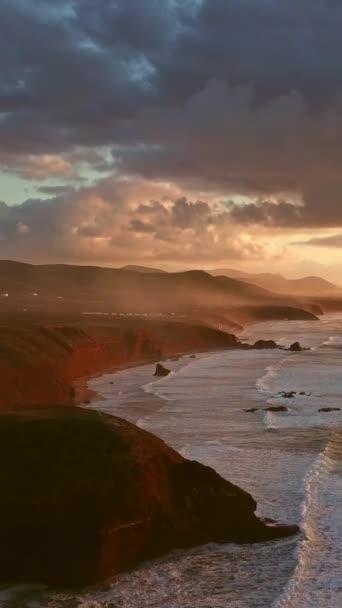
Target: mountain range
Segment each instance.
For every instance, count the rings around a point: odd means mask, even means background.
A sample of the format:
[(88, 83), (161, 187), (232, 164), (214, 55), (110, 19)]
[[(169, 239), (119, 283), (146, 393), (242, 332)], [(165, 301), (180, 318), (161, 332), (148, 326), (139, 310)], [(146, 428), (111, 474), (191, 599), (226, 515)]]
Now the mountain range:
[(318, 276), (308, 276), (297, 279), (288, 279), (280, 274), (264, 273), (252, 274), (233, 269), (226, 269), (218, 268), (208, 271), (214, 276), (227, 276), (237, 278), (270, 290), (277, 293), (317, 296), (320, 295), (338, 295), (342, 296), (342, 289), (330, 282)]
[[(227, 276), (228, 270), (218, 270), (211, 273), (201, 270), (191, 270), (183, 272), (169, 272), (141, 266), (131, 266), (120, 268), (66, 265), (62, 264), (36, 265), (0, 259), (0, 312), (37, 312), (107, 314), (145, 316), (154, 315), (185, 318), (200, 321), (224, 328), (236, 328), (249, 321), (273, 319), (312, 318), (321, 312), (321, 304), (316, 300), (327, 295), (327, 283), (322, 279), (303, 278), (301, 285), (306, 285), (306, 292), (292, 289), (289, 295), (280, 292), (279, 288), (273, 291), (269, 288), (272, 282), (267, 280), (268, 275), (262, 275), (264, 280), (255, 279), (255, 275), (250, 275), (250, 280)], [(287, 280), (277, 275), (271, 275), (277, 277), (279, 284)], [(308, 297), (311, 287), (314, 292)]]

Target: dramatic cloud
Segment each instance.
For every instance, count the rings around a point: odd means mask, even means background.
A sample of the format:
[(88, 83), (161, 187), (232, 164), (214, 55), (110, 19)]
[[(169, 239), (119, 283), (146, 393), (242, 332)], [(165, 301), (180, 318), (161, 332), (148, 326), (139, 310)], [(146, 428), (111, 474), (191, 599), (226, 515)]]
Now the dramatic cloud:
[(72, 164), (59, 156), (51, 154), (33, 155), (17, 156), (6, 156), (3, 163), (4, 168), (8, 170), (14, 169), (16, 173), (22, 177), (29, 179), (33, 179), (44, 180), (48, 178), (62, 177), (67, 178), (76, 177), (76, 174)]
[(113, 263), (113, 260), (127, 262), (142, 258), (155, 263), (159, 260), (171, 263), (210, 263), (227, 259), (244, 260), (263, 259), (282, 254), (281, 250), (276, 251), (265, 240), (253, 241), (247, 232), (242, 235), (234, 229), (228, 212), (218, 204), (210, 205), (200, 201), (191, 201), (183, 197), (178, 198), (179, 192), (166, 184), (150, 183), (143, 180), (118, 179), (114, 180), (109, 179), (97, 184), (95, 188), (84, 188), (70, 191), (47, 200), (31, 199), (21, 205), (10, 207), (2, 202), (0, 206), (0, 247), (4, 256), (17, 258), (24, 255), (26, 259), (65, 260), (106, 263)]
[[(3, 170), (28, 181), (43, 181), (36, 188), (37, 198), (1, 212), (1, 256), (10, 229), (24, 256), (24, 240), (30, 251), (48, 243), (57, 250), (70, 247), (79, 258), (85, 255), (85, 242), (97, 238), (97, 249), (105, 259), (145, 250), (150, 258), (181, 258), (180, 248), (174, 245), (179, 238), (184, 261), (202, 257), (201, 240), (208, 254), (241, 257), (265, 256), (264, 244), (259, 248), (260, 234), (265, 242), (275, 229), (282, 231), (342, 227), (342, 37), (342, 4), (334, 0), (259, 0), (2, 0), (0, 27), (0, 163)], [(118, 203), (125, 175), (130, 183), (154, 185), (159, 194), (146, 199), (144, 190), (134, 194), (135, 211)], [(168, 184), (172, 193), (160, 193), (160, 183)], [(43, 194), (54, 196), (48, 201), (39, 200)], [(256, 245), (249, 241), (251, 233), (256, 235)]]

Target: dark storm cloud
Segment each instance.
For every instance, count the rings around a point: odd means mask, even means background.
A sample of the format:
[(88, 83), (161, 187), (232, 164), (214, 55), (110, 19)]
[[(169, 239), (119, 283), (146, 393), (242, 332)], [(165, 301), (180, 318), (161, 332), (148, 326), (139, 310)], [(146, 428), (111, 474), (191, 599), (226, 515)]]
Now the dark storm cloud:
[(262, 224), (266, 226), (296, 226), (301, 225), (303, 213), (303, 208), (283, 201), (278, 203), (274, 203), (267, 201), (258, 201), (255, 203), (248, 203), (240, 206), (233, 203), (229, 205), (231, 217), (238, 223), (244, 224)]
[[(334, 0), (259, 0), (61, 0), (2, 0), (0, 10), (0, 161), (7, 168), (29, 177), (30, 172), (43, 179), (49, 171), (68, 171), (70, 164), (86, 163), (97, 171), (113, 170), (176, 183), (185, 189), (226, 194), (240, 193), (258, 201), (244, 206), (231, 206), (230, 212), (236, 223), (286, 227), (342, 225), (342, 181), (340, 168), (342, 161), (342, 37), (342, 4)], [(174, 217), (175, 228), (181, 222), (199, 221), (200, 209), (183, 212), (180, 205)], [(112, 149), (112, 161), (100, 155), (103, 146)], [(24, 155), (30, 155), (29, 168)], [(46, 159), (41, 169), (41, 155)]]

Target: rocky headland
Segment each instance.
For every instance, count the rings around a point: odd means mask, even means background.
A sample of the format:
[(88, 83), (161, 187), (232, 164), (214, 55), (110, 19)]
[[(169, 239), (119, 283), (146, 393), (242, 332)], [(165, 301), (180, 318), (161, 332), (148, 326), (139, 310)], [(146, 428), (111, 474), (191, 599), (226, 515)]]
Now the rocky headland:
[(102, 581), (114, 574), (133, 567), (142, 560), (158, 556), (169, 550), (210, 542), (227, 542), (246, 543), (272, 540), (296, 533), (296, 526), (269, 526), (255, 516), (256, 503), (250, 494), (222, 478), (212, 469), (184, 458), (156, 437), (123, 420), (88, 410), (61, 407), (0, 413), (0, 478), (1, 490), (0, 513), (0, 575), (2, 581), (25, 582), (43, 582), (56, 586), (78, 586)]

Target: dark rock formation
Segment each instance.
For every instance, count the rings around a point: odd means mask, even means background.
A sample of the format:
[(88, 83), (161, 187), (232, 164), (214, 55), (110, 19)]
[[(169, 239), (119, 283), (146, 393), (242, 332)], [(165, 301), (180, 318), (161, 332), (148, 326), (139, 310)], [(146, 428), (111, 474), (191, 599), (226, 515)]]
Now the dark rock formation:
[(330, 412), (341, 411), (341, 408), (335, 407), (324, 407), (317, 410), (320, 412)]
[(284, 412), (288, 411), (288, 408), (284, 406), (270, 406), (266, 408), (265, 407), (265, 411), (274, 412)]
[(296, 395), (296, 391), (290, 391), (288, 392), (284, 391), (280, 391), (278, 394), (278, 396), (283, 397), (281, 398), (292, 399)]
[(259, 340), (251, 347), (254, 349), (275, 349), (279, 348), (279, 347), (275, 341), (271, 340)]
[(213, 470), (196, 462), (186, 460), (156, 437), (123, 420), (93, 411), (61, 407), (52, 409), (27, 410), (0, 415), (0, 581), (43, 582), (57, 586), (74, 586), (98, 582), (120, 571), (131, 568), (141, 560), (154, 557), (168, 550), (210, 542), (250, 542), (265, 541), (297, 533), (297, 526), (268, 526), (255, 516), (256, 504), (251, 495), (221, 477)]
[(294, 342), (289, 348), (288, 350), (294, 352), (302, 352), (300, 351), (304, 350), (301, 346), (299, 342)]
[(156, 366), (156, 369), (154, 374), (152, 375), (159, 377), (164, 377), (168, 376), (171, 372), (172, 371), (166, 368), (161, 364), (158, 363)]
[(190, 358), (196, 358), (196, 356), (197, 355), (194, 354), (190, 355)]
[(248, 413), (253, 413), (259, 410), (257, 409), (259, 408), (251, 408), (243, 410)]

